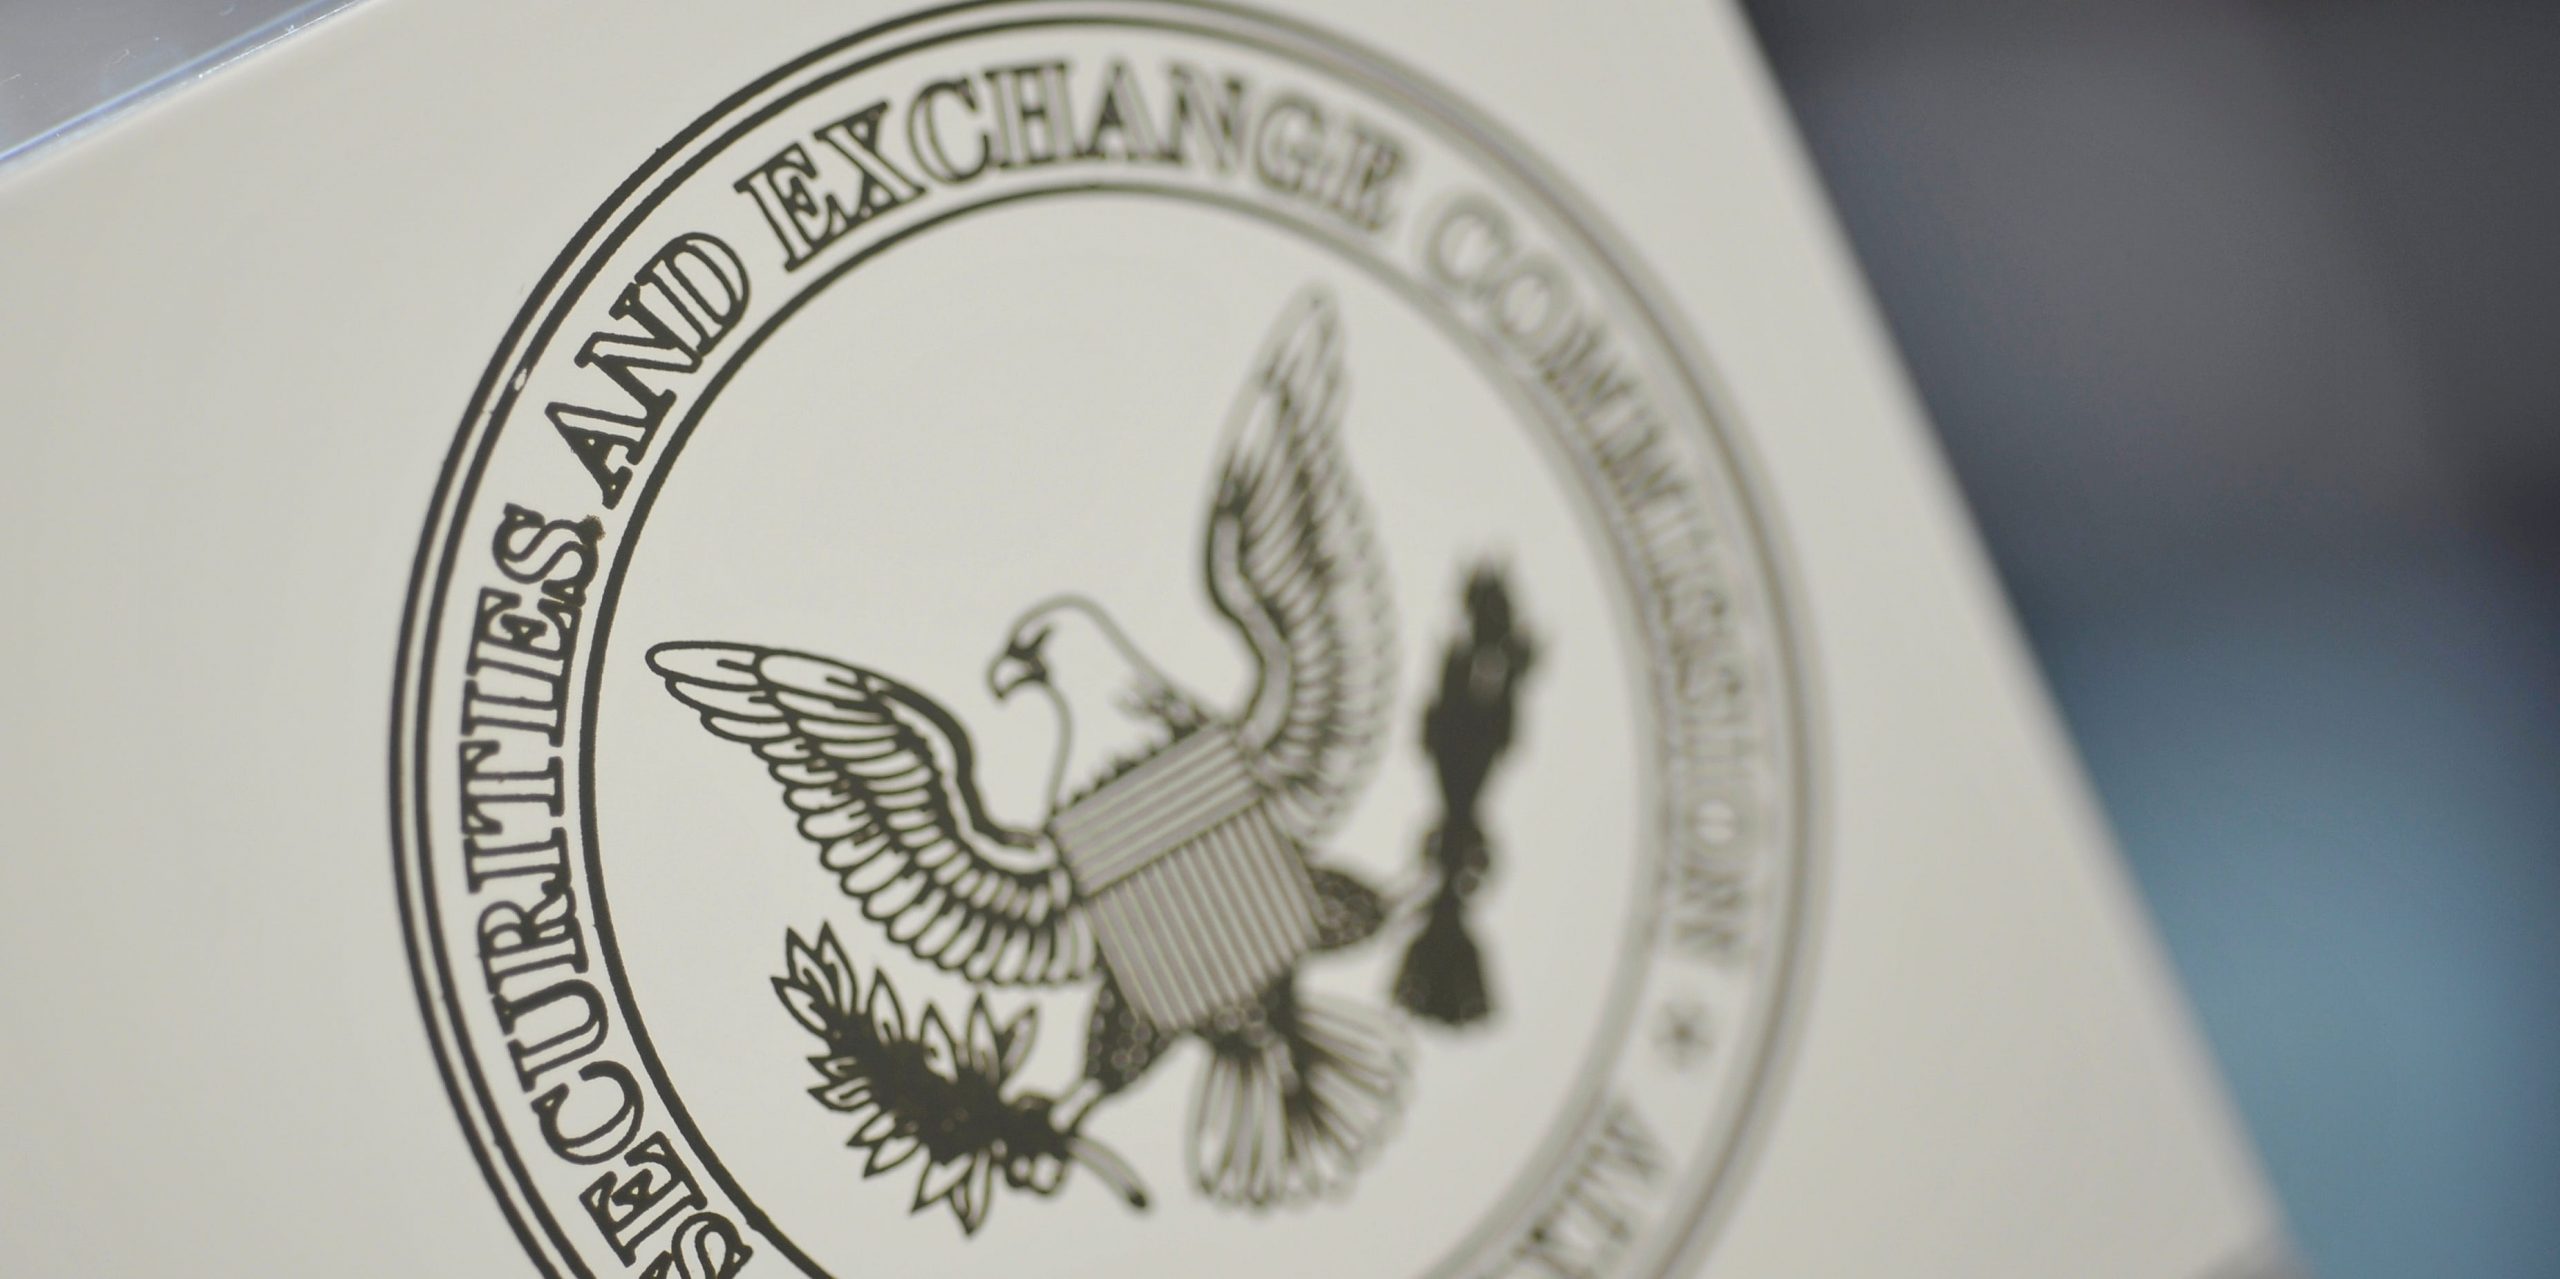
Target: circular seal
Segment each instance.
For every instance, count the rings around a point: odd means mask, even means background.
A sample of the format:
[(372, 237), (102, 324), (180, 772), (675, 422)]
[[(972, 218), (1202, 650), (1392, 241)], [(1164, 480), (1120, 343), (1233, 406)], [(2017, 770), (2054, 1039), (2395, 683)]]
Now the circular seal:
[(936, 9), (818, 50), (746, 88), (657, 152), (558, 258), (473, 396), (423, 539), (401, 657), (393, 762), (399, 878), (421, 1002), (460, 1117), (521, 1241), (546, 1273), (676, 1279), (755, 1274), (1663, 1275), (1700, 1249), (1769, 1085), (1808, 888), (1806, 726), (1777, 567), (1723, 416), (1635, 270), (1582, 205), (1513, 141), (1412, 74), (1313, 31), (1226, 9), (1144, 0), (1001, 1)]

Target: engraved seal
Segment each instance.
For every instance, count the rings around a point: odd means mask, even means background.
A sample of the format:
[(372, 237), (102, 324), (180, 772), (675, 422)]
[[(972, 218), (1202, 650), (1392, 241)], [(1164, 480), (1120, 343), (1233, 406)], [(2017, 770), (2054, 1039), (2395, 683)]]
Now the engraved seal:
[(1634, 258), (1548, 164), (1419, 74), (1326, 33), (1241, 10), (1159, 0), (993, 0), (925, 11), (822, 47), (744, 88), (646, 159), (542, 279), (473, 393), (424, 533), (399, 660), (392, 767), (398, 885), (422, 1007), (458, 1115), (505, 1214), (542, 1273), (641, 1279), (929, 1272), (1661, 1276), (1709, 1248), (1779, 1074), (1813, 874), (1809, 724), (1781, 564), (1731, 416)]

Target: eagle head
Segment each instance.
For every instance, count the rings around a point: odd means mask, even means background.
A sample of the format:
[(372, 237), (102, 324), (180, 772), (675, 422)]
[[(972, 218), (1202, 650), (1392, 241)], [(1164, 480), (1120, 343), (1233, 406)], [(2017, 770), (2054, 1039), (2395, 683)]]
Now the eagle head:
[(989, 691), (1001, 702), (1023, 689), (1037, 689), (1056, 707), (1060, 720), (1060, 742), (1052, 789), (1053, 798), (1061, 797), (1068, 782), (1086, 780), (1144, 741), (1195, 729), (1208, 718), (1196, 702), (1174, 686), (1095, 601), (1078, 596), (1061, 596), (1032, 607), (1015, 622), (986, 673)]

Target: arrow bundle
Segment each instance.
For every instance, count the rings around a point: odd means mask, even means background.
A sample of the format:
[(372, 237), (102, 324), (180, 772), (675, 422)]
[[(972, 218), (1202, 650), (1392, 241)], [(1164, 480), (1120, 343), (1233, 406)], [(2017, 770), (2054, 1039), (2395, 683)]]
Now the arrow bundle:
[(1443, 803), (1443, 816), (1424, 842), (1422, 858), (1434, 885), (1427, 903), (1425, 923), (1408, 949), (1394, 989), (1398, 1002), (1415, 1015), (1453, 1026), (1466, 1026), (1490, 1015), (1492, 1004), (1480, 950), (1468, 927), (1466, 904), (1491, 871), (1491, 845), (1477, 810), (1490, 773), (1513, 743), (1519, 686), (1535, 662), (1536, 643), (1518, 628), (1510, 593), (1498, 568), (1486, 564), (1471, 572), (1463, 593), (1466, 629), (1447, 649), (1439, 692), (1423, 715), (1423, 744), (1433, 763)]

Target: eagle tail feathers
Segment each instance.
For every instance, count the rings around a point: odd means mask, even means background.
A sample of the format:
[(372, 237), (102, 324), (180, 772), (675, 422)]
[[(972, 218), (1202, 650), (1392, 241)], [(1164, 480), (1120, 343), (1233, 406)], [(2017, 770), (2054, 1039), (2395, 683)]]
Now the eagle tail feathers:
[(1342, 1002), (1297, 996), (1286, 977), (1261, 1002), (1262, 1017), (1243, 1033), (1206, 1032), (1211, 1054), (1194, 1103), (1190, 1167), (1202, 1192), (1224, 1203), (1259, 1208), (1339, 1195), (1387, 1136), (1400, 1112), (1410, 1068), (1402, 1027), (1381, 1012)]

